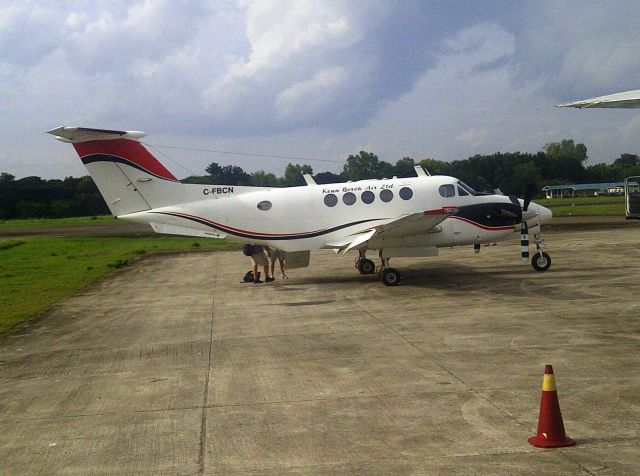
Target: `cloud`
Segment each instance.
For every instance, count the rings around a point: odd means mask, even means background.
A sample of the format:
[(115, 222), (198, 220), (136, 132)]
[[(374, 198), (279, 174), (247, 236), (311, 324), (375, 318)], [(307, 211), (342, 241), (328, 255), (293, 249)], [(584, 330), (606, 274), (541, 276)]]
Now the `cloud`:
[(204, 143), (216, 139), (226, 148), (278, 154), (336, 159), (367, 145), (388, 161), (406, 155), (449, 160), (506, 149), (537, 150), (546, 142), (569, 137), (586, 143), (595, 160), (609, 160), (609, 154), (638, 151), (635, 116), (620, 112), (542, 110), (555, 103), (637, 88), (640, 4), (585, 1), (517, 3), (497, 0), (482, 3), (453, 0), (370, 1), (357, 3), (346, 0), (172, 0), (26, 0), (0, 3), (0, 143), (3, 147), (2, 163), (27, 169), (29, 150), (47, 150), (43, 131), (61, 124), (146, 130), (155, 137)]
[(545, 87), (559, 99), (564, 100), (602, 95), (618, 91), (637, 89), (637, 75), (640, 68), (640, 58), (636, 53), (640, 38), (638, 23), (640, 16), (640, 4), (633, 2), (587, 2), (574, 0), (561, 2), (539, 2), (526, 4), (522, 16), (528, 19), (522, 23), (517, 39), (517, 54), (521, 69), (519, 79), (535, 77), (546, 79)]
[(470, 143), (479, 144), (488, 134), (488, 130), (486, 129), (479, 130), (475, 128), (471, 128), (464, 131), (454, 138), (457, 142)]
[[(364, 124), (377, 110), (394, 97), (408, 90), (425, 67), (425, 62), (419, 59), (425, 40), (416, 42), (416, 54), (405, 55), (401, 64), (395, 50), (406, 37), (402, 29), (415, 31), (419, 26), (393, 22), (409, 12), (395, 10), (386, 2), (369, 2), (357, 5), (347, 1), (318, 2), (270, 0), (242, 3), (246, 8), (246, 38), (249, 44), (249, 52), (229, 66), (222, 76), (215, 77), (203, 94), (205, 114), (210, 114), (212, 127), (244, 131), (250, 129), (265, 132), (293, 131), (308, 126), (331, 129), (355, 128)], [(412, 1), (405, 4), (411, 8)]]

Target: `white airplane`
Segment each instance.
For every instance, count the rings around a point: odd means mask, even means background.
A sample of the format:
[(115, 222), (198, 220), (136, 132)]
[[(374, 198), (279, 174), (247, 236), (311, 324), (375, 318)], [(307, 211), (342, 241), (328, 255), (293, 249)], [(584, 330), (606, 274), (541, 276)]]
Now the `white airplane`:
[(428, 176), (420, 166), (416, 167), (417, 177), (374, 180), (319, 185), (309, 176), (305, 176), (307, 186), (284, 188), (268, 188), (227, 185), (183, 184), (138, 141), (146, 134), (138, 131), (116, 131), (76, 127), (59, 127), (48, 132), (61, 141), (72, 144), (90, 173), (113, 215), (119, 219), (148, 224), (158, 233), (225, 239), (236, 242), (267, 245), (285, 250), (289, 269), (289, 260), (307, 266), (311, 249), (332, 249), (343, 254), (351, 250), (359, 252), (355, 267), (363, 274), (375, 273), (376, 266), (365, 254), (370, 250), (377, 250), (382, 263), (379, 274), (383, 283), (389, 286), (400, 284), (401, 272), (389, 266), (391, 257), (437, 256), (439, 247), (473, 246), (477, 254), (482, 243), (491, 243), (511, 237), (520, 230), (523, 263), (528, 262), (529, 252), (528, 232), (533, 232), (537, 249), (531, 261), (534, 270), (547, 271), (552, 260), (541, 248), (540, 225), (552, 219), (552, 211), (526, 198), (480, 193), (452, 176)]

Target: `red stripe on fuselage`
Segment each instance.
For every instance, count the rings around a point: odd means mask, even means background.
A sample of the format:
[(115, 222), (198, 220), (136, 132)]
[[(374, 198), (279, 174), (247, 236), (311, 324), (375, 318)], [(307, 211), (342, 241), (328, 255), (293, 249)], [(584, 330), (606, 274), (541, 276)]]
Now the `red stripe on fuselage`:
[(171, 212), (160, 212), (170, 214), (174, 216), (179, 216), (185, 218), (190, 218), (205, 222), (223, 230), (230, 230), (245, 234), (249, 234), (266, 237), (266, 238), (273, 237), (290, 236), (295, 237), (307, 235), (324, 231), (322, 230), (316, 230), (308, 232), (294, 233), (269, 233), (252, 231), (221, 224), (198, 216), (185, 213)]
[(92, 141), (73, 144), (77, 152), (81, 158), (93, 154), (104, 154), (116, 156), (126, 159), (155, 175), (168, 180), (177, 181), (178, 179), (167, 169), (150, 153), (137, 141), (126, 139), (116, 139), (112, 140), (106, 140)]

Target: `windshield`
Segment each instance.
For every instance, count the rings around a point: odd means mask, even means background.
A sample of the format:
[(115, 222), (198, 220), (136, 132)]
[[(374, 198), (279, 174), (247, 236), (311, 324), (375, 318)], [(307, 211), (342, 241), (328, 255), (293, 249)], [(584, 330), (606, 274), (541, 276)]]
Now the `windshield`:
[(467, 192), (471, 195), (475, 195), (476, 193), (476, 192), (473, 188), (461, 181), (458, 181), (458, 185)]

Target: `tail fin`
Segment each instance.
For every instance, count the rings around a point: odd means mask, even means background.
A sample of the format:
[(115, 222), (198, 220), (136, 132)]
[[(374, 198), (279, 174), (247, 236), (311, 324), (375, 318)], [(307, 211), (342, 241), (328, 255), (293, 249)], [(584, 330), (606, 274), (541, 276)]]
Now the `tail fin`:
[(146, 149), (137, 141), (146, 134), (138, 131), (117, 131), (75, 127), (60, 127), (47, 131), (61, 141), (72, 144), (90, 173), (113, 215), (118, 216), (188, 201), (189, 195), (184, 185)]

